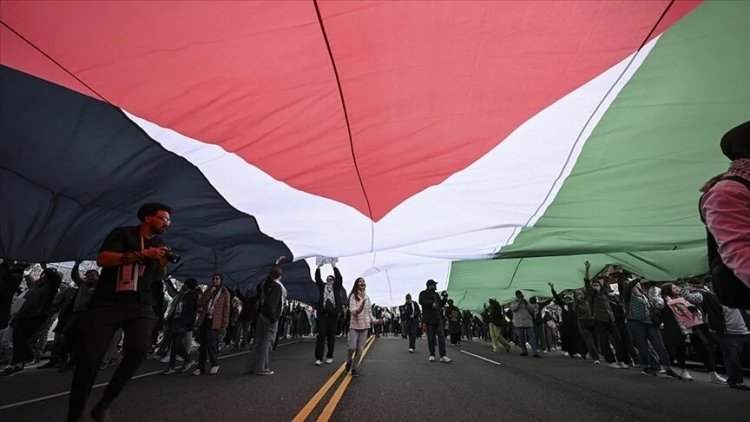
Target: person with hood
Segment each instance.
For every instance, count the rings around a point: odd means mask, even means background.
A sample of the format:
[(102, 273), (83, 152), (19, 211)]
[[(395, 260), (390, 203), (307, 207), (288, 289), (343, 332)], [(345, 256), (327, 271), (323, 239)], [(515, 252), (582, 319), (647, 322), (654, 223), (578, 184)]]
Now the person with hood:
[(586, 355), (586, 348), (578, 326), (577, 316), (574, 307), (573, 298), (568, 295), (561, 297), (556, 291), (552, 282), (548, 282), (554, 300), (560, 309), (561, 322), (560, 327), (560, 332), (561, 348), (570, 358), (581, 358)]
[(504, 332), (508, 325), (501, 305), (496, 299), (492, 298), (489, 301), (489, 307), (485, 310), (488, 314), (490, 335), (493, 353), (498, 353), (500, 346), (504, 348), (506, 352), (510, 352), (511, 348), (510, 344), (504, 336)]
[(722, 304), (731, 308), (750, 309), (750, 120), (730, 130), (722, 137), (720, 145), (722, 152), (731, 162), (728, 170), (707, 182), (702, 189), (704, 193), (700, 200), (701, 217), (706, 226), (709, 264), (713, 278), (713, 285), (717, 295)]
[[(197, 280), (193, 278), (187, 278), (181, 289), (173, 299), (169, 306), (165, 319), (172, 334), (171, 338), (172, 342), (168, 366), (161, 374), (168, 375), (176, 372), (176, 358), (178, 354), (183, 360), (183, 364), (179, 372), (188, 372), (195, 363), (191, 360), (189, 351), (186, 347), (186, 340), (190, 339), (195, 326), (199, 298), (200, 292), (197, 287)], [(171, 280), (166, 282), (171, 284)]]
[(329, 364), (333, 362), (333, 358), (336, 333), (339, 321), (339, 314), (343, 312), (343, 308), (344, 304), (340, 301), (343, 284), (343, 278), (335, 262), (331, 262), (334, 275), (328, 275), (324, 284), (321, 275), (321, 269), (322, 263), (317, 266), (315, 273), (315, 281), (319, 292), (319, 296), (317, 305), (318, 313), (318, 330), (315, 351), (315, 366), (321, 365), (324, 357), (324, 351), (327, 345), (327, 352), (325, 355), (325, 362)]
[(461, 329), (462, 317), (460, 309), (454, 305), (453, 299), (448, 299), (447, 303), (447, 307), (445, 309), (445, 313), (448, 320), (448, 327), (450, 338), (450, 343), (453, 347), (460, 346), (461, 338)]
[(212, 278), (212, 284), (199, 298), (197, 304), (197, 314), (198, 340), (200, 344), (197, 368), (193, 371), (193, 375), (200, 375), (205, 373), (205, 363), (207, 358), (210, 363), (209, 375), (215, 375), (219, 369), (218, 357), (219, 351), (219, 342), (222, 337), (221, 333), (228, 329), (231, 297), (228, 290), (222, 284), (222, 275), (214, 274)]
[(44, 325), (50, 314), (55, 297), (62, 282), (62, 278), (56, 270), (47, 268), (43, 271), (36, 287), (27, 292), (25, 302), (11, 320), (10, 325), (13, 329), (13, 355), (9, 365), (0, 372), (0, 376), (11, 376), (23, 370), (26, 362), (30, 361), (34, 358), (33, 349), (37, 331)]
[(287, 290), (281, 282), (283, 271), (279, 264), (284, 257), (278, 258), (265, 279), (258, 287), (258, 314), (255, 332), (256, 338), (254, 345), (254, 350), (248, 362), (248, 372), (258, 375), (273, 375), (274, 373), (269, 367), (269, 356), (275, 340), (283, 307), (286, 302)]
[(431, 279), (426, 282), (426, 289), (419, 293), (419, 303), (422, 309), (422, 318), (427, 330), (428, 347), (430, 355), (429, 358), (430, 363), (435, 361), (435, 345), (437, 336), (438, 349), (440, 356), (440, 362), (445, 363), (451, 363), (453, 360), (446, 356), (445, 341), (445, 333), (443, 325), (442, 311), (447, 301), (447, 296), (441, 296), (436, 292), (437, 283)]

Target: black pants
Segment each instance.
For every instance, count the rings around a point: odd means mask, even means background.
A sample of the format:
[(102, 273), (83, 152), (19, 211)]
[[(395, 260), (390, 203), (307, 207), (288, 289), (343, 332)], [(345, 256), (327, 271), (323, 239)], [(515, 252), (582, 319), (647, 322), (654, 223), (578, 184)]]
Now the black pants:
[(315, 360), (323, 360), (324, 350), (327, 342), (327, 352), (326, 357), (332, 359), (334, 351), (335, 338), (338, 320), (337, 315), (322, 315), (317, 319), (318, 331), (315, 352)]
[(13, 356), (10, 364), (24, 364), (34, 358), (34, 353), (33, 351), (36, 340), (36, 334), (39, 329), (44, 323), (46, 319), (45, 317), (34, 317), (36, 318), (20, 319), (15, 321), (12, 332), (13, 342)]
[(611, 363), (615, 362), (615, 357), (610, 346), (610, 338), (615, 348), (616, 357), (618, 362), (623, 362), (627, 360), (620, 334), (612, 322), (597, 321), (595, 321), (595, 326), (599, 342), (600, 350), (604, 356), (606, 362)]
[(69, 402), (68, 420), (72, 421), (82, 417), (88, 397), (96, 378), (103, 357), (107, 350), (116, 330), (122, 328), (124, 335), (124, 356), (114, 373), (102, 396), (101, 402), (108, 405), (120, 394), (126, 384), (133, 376), (147, 354), (151, 340), (151, 334), (155, 320), (152, 306), (135, 303), (124, 304), (112, 303), (92, 303), (80, 324), (79, 346), (76, 355), (77, 363), (73, 377)]
[(427, 329), (428, 349), (431, 356), (435, 356), (435, 348), (436, 338), (437, 336), (438, 349), (441, 358), (446, 355), (445, 342), (445, 331), (443, 328), (443, 323), (439, 322), (441, 323), (427, 324)]
[(203, 325), (200, 330), (199, 337), (200, 346), (199, 349), (199, 357), (197, 369), (199, 369), (203, 372), (205, 372), (205, 362), (208, 357), (211, 366), (218, 366), (218, 351), (220, 331), (212, 328), (212, 319), (205, 318)]

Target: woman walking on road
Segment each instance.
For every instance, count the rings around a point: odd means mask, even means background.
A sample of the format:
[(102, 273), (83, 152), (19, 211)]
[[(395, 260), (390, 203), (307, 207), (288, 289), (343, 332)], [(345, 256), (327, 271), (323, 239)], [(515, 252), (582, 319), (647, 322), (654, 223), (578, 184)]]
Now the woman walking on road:
[(374, 321), (371, 312), (371, 303), (369, 297), (365, 294), (366, 284), (364, 279), (360, 277), (356, 281), (349, 298), (349, 307), (351, 314), (348, 342), (348, 351), (346, 369), (354, 377), (358, 376), (359, 365), (362, 359), (364, 346), (367, 339), (367, 334), (373, 323), (377, 324), (379, 321)]

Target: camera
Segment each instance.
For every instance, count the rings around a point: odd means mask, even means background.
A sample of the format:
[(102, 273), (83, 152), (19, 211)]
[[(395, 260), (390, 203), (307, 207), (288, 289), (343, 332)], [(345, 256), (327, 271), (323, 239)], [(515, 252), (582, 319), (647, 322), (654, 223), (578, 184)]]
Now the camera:
[(164, 255), (164, 259), (170, 263), (175, 264), (180, 261), (181, 257), (179, 254), (175, 253), (170, 250), (167, 250)]

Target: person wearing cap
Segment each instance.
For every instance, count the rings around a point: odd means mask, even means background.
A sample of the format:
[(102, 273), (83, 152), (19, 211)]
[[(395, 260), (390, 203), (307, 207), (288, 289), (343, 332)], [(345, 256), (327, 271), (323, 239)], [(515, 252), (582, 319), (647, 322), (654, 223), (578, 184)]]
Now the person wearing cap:
[(725, 156), (731, 160), (729, 170), (709, 180), (701, 189), (704, 193), (700, 201), (701, 216), (707, 229), (709, 263), (713, 277), (714, 288), (722, 304), (731, 308), (739, 308), (750, 309), (750, 120), (728, 131), (722, 138), (720, 145)]
[(422, 319), (427, 328), (428, 349), (430, 354), (429, 359), (430, 362), (435, 361), (435, 351), (436, 335), (440, 356), (440, 362), (445, 363), (449, 363), (453, 360), (446, 356), (445, 343), (445, 335), (442, 318), (442, 308), (446, 305), (447, 297), (440, 297), (436, 290), (438, 284), (431, 279), (426, 282), (426, 289), (419, 293), (419, 303), (422, 308)]

